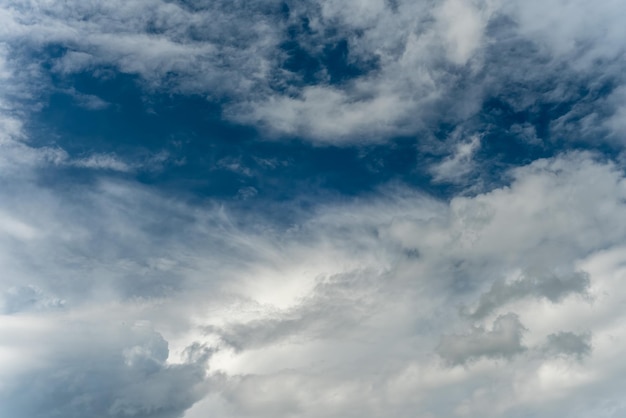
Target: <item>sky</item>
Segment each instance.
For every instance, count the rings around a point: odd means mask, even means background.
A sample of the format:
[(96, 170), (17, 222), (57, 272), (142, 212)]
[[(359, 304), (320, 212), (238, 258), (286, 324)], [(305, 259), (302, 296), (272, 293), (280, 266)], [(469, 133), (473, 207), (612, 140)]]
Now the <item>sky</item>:
[(78, 418), (413, 417), (602, 418), (626, 416), (626, 153), (626, 5), (623, 1), (543, 0), (247, 0), (0, 0), (0, 416), (14, 418)]

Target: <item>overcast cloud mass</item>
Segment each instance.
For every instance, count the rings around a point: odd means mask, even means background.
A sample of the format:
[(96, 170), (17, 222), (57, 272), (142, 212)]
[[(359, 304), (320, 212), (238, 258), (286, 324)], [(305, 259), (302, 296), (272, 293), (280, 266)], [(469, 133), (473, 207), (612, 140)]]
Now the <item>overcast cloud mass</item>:
[(413, 0), (305, 1), (141, 0), (0, 0), (0, 417), (14, 418), (457, 417), (626, 417), (626, 144), (626, 2), (615, 0)]

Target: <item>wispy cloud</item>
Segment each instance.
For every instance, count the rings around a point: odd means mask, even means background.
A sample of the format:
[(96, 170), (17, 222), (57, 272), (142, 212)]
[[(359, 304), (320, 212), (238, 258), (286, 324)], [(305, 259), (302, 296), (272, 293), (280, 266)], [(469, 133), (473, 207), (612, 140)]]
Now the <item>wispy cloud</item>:
[(471, 181), (471, 175), (476, 166), (474, 156), (480, 146), (480, 137), (474, 134), (468, 141), (464, 142), (456, 140), (456, 148), (454, 153), (431, 167), (431, 171), (433, 174), (433, 180), (436, 182), (462, 183), (467, 184)]

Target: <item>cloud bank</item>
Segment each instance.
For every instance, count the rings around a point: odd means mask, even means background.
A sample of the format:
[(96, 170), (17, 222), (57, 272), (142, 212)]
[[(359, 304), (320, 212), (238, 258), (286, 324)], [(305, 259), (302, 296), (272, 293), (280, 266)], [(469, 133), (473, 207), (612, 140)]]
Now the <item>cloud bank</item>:
[[(3, 313), (2, 328), (2, 413), (13, 416), (178, 416), (195, 417), (213, 413), (222, 416), (378, 416), (385, 411), (408, 417), (419, 411), (427, 416), (512, 415), (528, 412), (549, 417), (556, 411), (575, 415), (604, 413), (605, 402), (614, 402), (622, 382), (623, 295), (618, 284), (624, 273), (624, 228), (626, 181), (615, 165), (594, 159), (592, 154), (573, 153), (515, 169), (512, 184), (483, 194), (440, 201), (413, 191), (389, 187), (359, 201), (329, 203), (287, 228), (256, 221), (242, 225), (226, 207), (205, 208), (177, 202), (132, 182), (102, 180), (88, 188), (54, 193), (22, 184), (21, 195), (3, 191), (2, 216)], [(473, 307), (468, 317), (461, 307)]]

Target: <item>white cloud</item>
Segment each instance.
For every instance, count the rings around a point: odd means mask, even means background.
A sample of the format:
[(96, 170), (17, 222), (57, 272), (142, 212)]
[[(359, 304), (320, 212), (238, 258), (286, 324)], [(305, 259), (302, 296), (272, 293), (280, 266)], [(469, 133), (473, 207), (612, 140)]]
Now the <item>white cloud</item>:
[(480, 137), (475, 135), (465, 142), (455, 140), (456, 148), (453, 154), (432, 166), (431, 171), (433, 174), (433, 181), (438, 182), (443, 182), (467, 184), (472, 180), (469, 177), (474, 170), (476, 165), (474, 161), (474, 156), (480, 147)]
[(475, 54), (476, 50), (482, 46), (486, 25), (489, 19), (490, 2), (484, 2), (452, 0), (446, 0), (436, 9), (435, 14), (437, 22), (440, 27), (437, 32), (442, 34), (445, 40), (444, 44), (446, 49), (447, 55), (450, 61), (458, 65), (463, 65)]
[[(4, 28), (0, 33), (12, 58), (4, 73), (33, 64), (24, 48), (39, 49), (51, 43), (67, 47), (67, 51), (52, 61), (52, 71), (65, 75), (111, 65), (123, 72), (141, 75), (147, 89), (230, 98), (224, 114), (235, 121), (252, 124), (277, 137), (298, 135), (319, 143), (347, 143), (381, 141), (395, 135), (421, 135), (438, 122), (463, 123), (480, 111), (484, 96), (498, 96), (519, 110), (530, 109), (538, 100), (553, 103), (566, 102), (581, 92), (570, 85), (579, 83), (594, 92), (602, 81), (622, 86), (623, 25), (618, 17), (623, 6), (616, 0), (597, 5), (580, 1), (550, 3), (531, 1), (502, 2), (493, 0), (429, 2), (415, 1), (322, 2), (303, 5), (289, 3), (289, 14), (280, 13), (280, 2), (248, 2), (244, 5), (216, 1), (196, 7), (165, 1), (106, 2), (80, 1), (58, 2), (11, 0), (0, 16)], [(362, 72), (339, 84), (329, 84), (332, 66), (323, 64), (324, 47), (345, 39), (349, 48), (345, 65), (363, 66)], [(281, 48), (287, 38), (290, 27), (300, 49), (320, 64), (314, 85), (303, 81), (302, 74), (284, 68), (289, 53)], [(577, 109), (570, 116), (578, 119), (595, 114), (592, 106)], [(38, 70), (33, 67), (29, 79), (20, 85), (28, 91)], [(623, 103), (607, 103), (609, 109), (620, 109)], [(308, 29), (299, 28), (306, 17)], [(555, 131), (570, 132), (562, 127), (554, 126)]]
[(110, 106), (110, 104), (99, 97), (98, 96), (81, 93), (72, 88), (63, 92), (68, 94), (73, 97), (77, 104), (82, 107), (91, 110), (101, 110), (106, 108)]
[[(231, 119), (257, 124), (275, 135), (301, 135), (324, 144), (384, 140), (387, 135), (416, 133), (443, 112), (448, 120), (465, 120), (477, 112), (484, 91), (512, 89), (510, 79), (536, 86), (541, 71), (564, 78), (546, 90), (552, 99), (572, 98), (566, 83), (600, 74), (621, 83), (618, 66), (597, 68), (594, 59), (616, 62), (621, 56), (618, 2), (593, 7), (579, 2), (559, 3), (571, 19), (559, 19), (555, 4), (444, 1), (433, 8), (430, 2), (327, 2), (304, 11), (295, 7), (290, 21), (281, 22), (260, 3), (235, 4), (215, 2), (196, 12), (173, 2), (52, 2), (11, 0), (0, 12), (0, 36), (9, 46), (1, 50), (0, 83), (5, 89), (0, 102), (0, 266), (0, 413), (14, 418), (107, 416), (198, 417), (213, 413), (228, 417), (293, 415), (298, 417), (439, 416), (598, 416), (622, 413), (624, 376), (626, 248), (626, 179), (617, 166), (586, 153), (569, 153), (510, 170), (511, 184), (479, 194), (442, 201), (399, 187), (389, 187), (351, 202), (328, 202), (312, 214), (299, 214), (289, 229), (254, 214), (245, 219), (221, 204), (187, 204), (133, 182), (106, 178), (107, 171), (129, 172), (143, 167), (112, 154), (90, 154), (73, 159), (61, 148), (33, 148), (26, 139), (19, 101), (45, 89), (46, 81), (22, 50), (55, 42), (71, 48), (53, 64), (58, 76), (106, 65), (141, 75), (149, 89), (231, 96), (234, 104), (225, 111)], [(285, 27), (297, 21), (301, 12), (309, 14), (313, 35), (300, 46), (319, 54), (319, 34), (334, 27), (349, 42), (351, 63), (377, 59), (379, 67), (343, 84), (329, 85), (323, 73), (317, 86), (302, 85), (298, 75), (279, 69)], [(481, 143), (476, 135), (469, 143), (450, 138), (450, 157), (431, 169), (439, 180), (454, 181), (474, 170), (473, 157)], [(41, 185), (36, 174), (61, 165), (99, 170), (93, 184), (67, 188)], [(528, 45), (539, 50), (518, 61), (496, 60), (497, 52)], [(607, 101), (607, 113), (619, 117), (622, 97), (619, 88)], [(513, 108), (522, 109), (535, 99), (533, 93), (510, 96)], [(602, 123), (616, 135), (623, 128), (615, 118)], [(242, 171), (237, 161), (224, 160), (221, 168)], [(159, 166), (167, 156), (161, 153), (144, 164)], [(251, 197), (255, 191), (241, 188), (240, 198)]]
[[(626, 181), (615, 167), (588, 154), (570, 154), (515, 169), (512, 185), (472, 197), (458, 197), (447, 203), (395, 187), (351, 203), (329, 203), (287, 230), (259, 219), (244, 224), (225, 208), (189, 206), (132, 183), (104, 180), (78, 193), (46, 189), (23, 180), (18, 191), (1, 191), (1, 212), (38, 233), (0, 236), (4, 306), (11, 306), (0, 318), (2, 333), (0, 403), (10, 415), (19, 418), (55, 408), (70, 417), (100, 410), (115, 416), (129, 415), (174, 417), (206, 395), (186, 416), (195, 417), (215, 408), (224, 416), (379, 416), (382, 410), (397, 416), (456, 416), (469, 415), (508, 416), (527, 409), (539, 416), (552, 416), (555, 411), (577, 415), (588, 394), (608, 402), (620, 399), (616, 388), (622, 383), (624, 330), (621, 287), (623, 252)], [(576, 271), (588, 273), (588, 287), (576, 285), (572, 293), (557, 287)], [(459, 308), (485, 305), (486, 295), (494, 302), (479, 316), (467, 318)], [(96, 376), (107, 388), (96, 390), (84, 376)], [(602, 414), (601, 407), (584, 406), (585, 414)], [(512, 292), (495, 292), (507, 278)], [(37, 378), (56, 391), (29, 384)], [(208, 369), (201, 365), (189, 358), (208, 359)], [(565, 401), (570, 395), (582, 400), (575, 404)], [(575, 295), (581, 289), (588, 293), (584, 299)], [(551, 273), (545, 281), (536, 272)]]
[(78, 167), (90, 168), (95, 169), (101, 169), (125, 172), (131, 171), (132, 169), (129, 165), (118, 159), (113, 156), (104, 154), (95, 154), (85, 158), (77, 159), (71, 162), (70, 165)]

